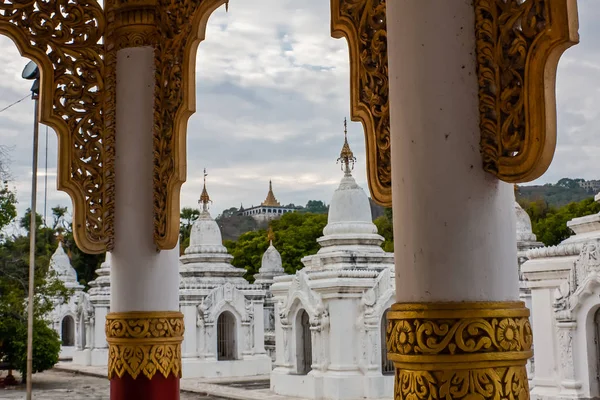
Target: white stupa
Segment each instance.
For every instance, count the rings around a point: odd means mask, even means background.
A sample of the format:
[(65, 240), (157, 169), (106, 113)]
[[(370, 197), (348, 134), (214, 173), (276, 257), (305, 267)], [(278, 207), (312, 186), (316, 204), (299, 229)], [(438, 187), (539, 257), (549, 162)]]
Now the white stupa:
[(67, 288), (73, 290), (72, 295), (66, 303), (59, 299), (54, 302), (54, 308), (51, 314), (53, 323), (53, 328), (58, 334), (61, 339), (61, 351), (59, 357), (62, 359), (72, 359), (76, 347), (77, 331), (76, 316), (77, 304), (80, 294), (83, 290), (83, 286), (79, 284), (76, 271), (71, 265), (69, 257), (65, 252), (63, 246), (62, 237), (59, 237), (57, 248), (51, 258), (49, 264), (49, 268), (63, 283)]
[(210, 200), (206, 187), (206, 172), (205, 181), (199, 203), (202, 208), (199, 218), (193, 223), (189, 246), (180, 258), (180, 307), (183, 314), (186, 330), (182, 347), (182, 359), (183, 377), (234, 377), (260, 375), (269, 373), (271, 369), (271, 361), (264, 348), (264, 304), (265, 292), (260, 286), (249, 284), (243, 277), (245, 270), (234, 267), (231, 263), (233, 258), (223, 245), (220, 229), (208, 211)]
[(278, 276), (285, 275), (281, 255), (273, 245), (274, 235), (271, 227), (269, 227), (268, 236), (269, 246), (263, 255), (261, 265), (258, 274), (255, 275), (255, 284), (261, 286), (266, 292), (264, 311), (265, 343), (265, 348), (274, 363), (275, 360), (275, 351), (276, 347), (275, 334), (275, 303), (271, 291), (271, 287), (274, 282), (274, 278)]
[(102, 366), (106, 366), (108, 362), (108, 345), (106, 340), (105, 325), (106, 316), (110, 311), (110, 296), (111, 288), (110, 281), (111, 253), (107, 252), (105, 256), (105, 260), (96, 271), (97, 278), (89, 283), (90, 288), (88, 292), (83, 294), (78, 308), (78, 322), (82, 329), (81, 333), (82, 339), (74, 355), (74, 363), (82, 365)]
[(294, 275), (276, 277), (271, 289), (276, 303), (276, 366), (271, 375), (271, 388), (276, 394), (313, 399), (376, 399), (393, 397), (393, 365), (387, 360), (385, 348), (385, 313), (394, 301), (393, 254), (384, 252), (381, 245), (385, 239), (377, 234), (377, 229), (372, 221), (369, 200), (364, 190), (357, 185), (351, 173), (355, 160), (346, 137), (340, 156), (344, 176), (330, 203), (328, 223), (323, 232), (324, 236), (318, 239), (321, 249), (315, 254), (301, 259), (305, 267)]

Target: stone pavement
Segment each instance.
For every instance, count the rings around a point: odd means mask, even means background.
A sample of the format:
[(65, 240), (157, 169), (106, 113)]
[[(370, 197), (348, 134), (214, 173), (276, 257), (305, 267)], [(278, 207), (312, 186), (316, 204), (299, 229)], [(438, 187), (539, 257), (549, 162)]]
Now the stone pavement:
[[(204, 399), (265, 400), (293, 400), (298, 399), (279, 395), (270, 392), (268, 384), (269, 375), (262, 376), (239, 378), (234, 379), (228, 378), (205, 379), (195, 378), (188, 378), (180, 380), (181, 394), (181, 400)], [(52, 379), (56, 379), (57, 384), (53, 386), (55, 390), (61, 390), (63, 394), (75, 390), (82, 390), (72, 397), (59, 396), (55, 397), (33, 397), (37, 399), (50, 400), (58, 399), (62, 400), (81, 399), (96, 399), (109, 400), (108, 393), (109, 384), (106, 378), (107, 368), (76, 365), (70, 362), (59, 362), (53, 370), (34, 375), (34, 388), (36, 384), (45, 385), (42, 390), (52, 390), (50, 383)], [(6, 391), (0, 390), (0, 399), (20, 399), (24, 397), (3, 397), (6, 393), (10, 393), (10, 389)], [(94, 390), (80, 388), (92, 385)]]
[[(80, 400), (84, 399), (95, 400), (109, 400), (109, 384), (107, 380), (93, 376), (83, 375), (72, 372), (64, 372), (52, 370), (41, 373), (35, 374), (33, 378), (33, 400)], [(21, 400), (25, 398), (25, 385), (18, 385), (20, 386), (0, 389), (0, 399), (7, 400), (17, 399)], [(197, 393), (181, 392), (181, 400), (218, 400), (212, 397)]]

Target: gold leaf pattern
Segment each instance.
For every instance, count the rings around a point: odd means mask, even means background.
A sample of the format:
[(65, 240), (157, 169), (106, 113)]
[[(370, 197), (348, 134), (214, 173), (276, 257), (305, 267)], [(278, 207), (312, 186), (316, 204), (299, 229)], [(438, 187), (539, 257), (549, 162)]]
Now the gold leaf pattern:
[(524, 400), (529, 398), (529, 391), (525, 363), (531, 355), (532, 334), (528, 318), (529, 312), (521, 302), (502, 302), (498, 303), (429, 303), (395, 304), (388, 313), (387, 340), (388, 358), (394, 362), (396, 368), (395, 383), (395, 399), (414, 400), (462, 399), (469, 400)]
[(331, 0), (332, 36), (337, 38), (346, 37), (349, 45), (351, 78), (351, 116), (353, 120), (362, 122), (365, 130), (368, 180), (372, 198), (380, 204), (391, 207), (391, 164), (390, 139), (389, 94), (386, 13), (386, 0)]
[(106, 81), (104, 50), (100, 42), (106, 27), (105, 17), (101, 6), (94, 0), (30, 0), (18, 1), (0, 0), (0, 33), (12, 38), (22, 54), (34, 60), (41, 71), (40, 103), (40, 122), (51, 126), (59, 136), (58, 189), (66, 191), (72, 198), (74, 207), (73, 229), (76, 243), (84, 252), (99, 253), (111, 248), (113, 237), (114, 179), (114, 115), (109, 115), (113, 109), (110, 105), (111, 99), (106, 93), (111, 81)]
[(484, 170), (494, 174), (500, 179), (513, 183), (530, 181), (544, 174), (552, 159), (556, 142), (555, 76), (559, 56), (565, 49), (578, 42), (576, 8), (574, 0), (475, 0), (477, 67), (478, 72), (481, 145)]
[(150, 379), (158, 372), (167, 378), (170, 374), (181, 377), (181, 345), (184, 331), (183, 314), (176, 312), (131, 312), (129, 313), (111, 313), (107, 315), (105, 328), (109, 350), (108, 373), (110, 379), (115, 376), (123, 377), (126, 373), (135, 379), (141, 374)]

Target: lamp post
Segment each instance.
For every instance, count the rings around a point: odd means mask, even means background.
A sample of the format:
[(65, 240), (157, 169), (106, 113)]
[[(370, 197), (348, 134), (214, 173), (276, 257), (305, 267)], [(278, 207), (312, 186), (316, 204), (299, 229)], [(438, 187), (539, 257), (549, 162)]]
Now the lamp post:
[(30, 216), (30, 233), (29, 276), (28, 299), (27, 351), (26, 386), (26, 400), (32, 400), (32, 377), (33, 349), (34, 293), (34, 279), (35, 269), (36, 221), (37, 177), (38, 141), (39, 132), (38, 115), (39, 87), (40, 82), (39, 78), (40, 74), (37, 65), (31, 60), (22, 71), (22, 78), (29, 80), (34, 80), (31, 90), (34, 103), (34, 120), (33, 143), (32, 178), (32, 186)]

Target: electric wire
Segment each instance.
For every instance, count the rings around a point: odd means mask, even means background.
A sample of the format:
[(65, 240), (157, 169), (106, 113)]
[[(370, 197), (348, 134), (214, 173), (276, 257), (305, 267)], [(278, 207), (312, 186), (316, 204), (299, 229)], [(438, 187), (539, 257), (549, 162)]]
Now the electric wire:
[(30, 95), (31, 94), (27, 94), (27, 95), (20, 99), (21, 100), (16, 101), (13, 103), (1, 109), (0, 108), (0, 113), (7, 110), (13, 106), (23, 101), (29, 97)]

